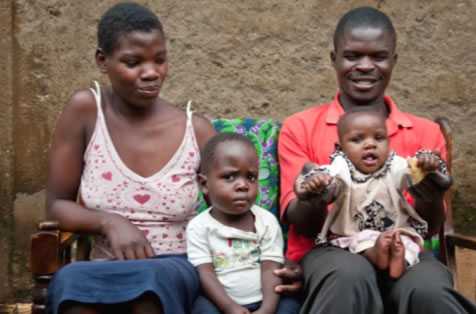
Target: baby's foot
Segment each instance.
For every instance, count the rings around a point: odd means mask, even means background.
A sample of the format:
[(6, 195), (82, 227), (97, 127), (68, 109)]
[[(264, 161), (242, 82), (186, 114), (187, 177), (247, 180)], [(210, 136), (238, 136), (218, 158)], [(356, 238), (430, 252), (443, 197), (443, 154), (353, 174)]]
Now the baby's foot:
[(399, 231), (398, 231), (393, 234), (392, 241), (390, 247), (390, 255), (389, 270), (389, 274), (391, 278), (396, 279), (400, 277), (406, 269), (405, 256), (405, 248), (402, 242)]
[(392, 240), (392, 234), (388, 232), (384, 232), (378, 237), (373, 247), (369, 248), (362, 254), (367, 257), (371, 262), (374, 265), (380, 270), (384, 270), (389, 267), (390, 251), (390, 247)]

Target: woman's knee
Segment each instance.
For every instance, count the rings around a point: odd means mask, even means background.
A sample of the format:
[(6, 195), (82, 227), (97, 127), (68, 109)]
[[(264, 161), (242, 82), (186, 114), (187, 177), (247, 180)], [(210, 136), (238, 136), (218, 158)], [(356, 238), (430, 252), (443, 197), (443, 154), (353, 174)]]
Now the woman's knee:
[(159, 314), (163, 313), (162, 305), (158, 296), (154, 293), (146, 292), (131, 302), (130, 306), (131, 308), (131, 313), (150, 314)]

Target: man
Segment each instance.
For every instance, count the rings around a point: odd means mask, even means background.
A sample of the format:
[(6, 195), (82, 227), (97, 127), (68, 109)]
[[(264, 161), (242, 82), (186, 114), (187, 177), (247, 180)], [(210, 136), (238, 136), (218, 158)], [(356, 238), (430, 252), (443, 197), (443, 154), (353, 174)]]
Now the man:
[[(300, 199), (295, 194), (295, 181), (300, 172), (305, 172), (303, 165), (309, 161), (319, 164), (327, 164), (337, 141), (336, 122), (345, 111), (364, 110), (379, 111), (385, 115), (391, 148), (400, 156), (410, 156), (423, 149), (439, 152), (442, 157), (446, 157), (445, 142), (437, 124), (428, 120), (400, 111), (390, 97), (384, 95), (398, 56), (396, 52), (396, 32), (389, 18), (381, 12), (371, 7), (362, 7), (350, 11), (340, 19), (334, 35), (334, 49), (331, 53), (331, 60), (335, 70), (339, 87), (339, 91), (333, 101), (293, 115), (284, 121), (279, 141), (279, 154), (281, 171), (281, 213), (283, 221), (290, 224), (287, 256), (291, 261), (299, 262), (303, 269), (305, 298), (301, 313), (370, 313), (413, 313), (476, 313), (476, 306), (457, 293), (452, 287), (452, 278), (448, 270), (429, 253), (420, 253), (420, 263), (411, 268), (397, 280), (391, 280), (378, 270), (364, 257), (336, 247), (314, 247), (314, 239), (327, 213), (327, 204), (312, 198)], [(434, 177), (429, 176), (417, 187), (432, 197), (424, 199), (419, 213), (428, 223), (430, 233), (437, 233), (444, 220), (444, 209), (441, 202), (445, 189)]]

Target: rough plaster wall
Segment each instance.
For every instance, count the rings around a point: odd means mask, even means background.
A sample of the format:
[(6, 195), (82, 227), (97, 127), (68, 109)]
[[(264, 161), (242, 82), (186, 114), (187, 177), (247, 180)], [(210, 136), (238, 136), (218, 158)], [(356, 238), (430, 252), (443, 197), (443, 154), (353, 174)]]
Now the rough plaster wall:
[(0, 100), (0, 170), (0, 200), (2, 201), (0, 207), (0, 300), (7, 298), (11, 292), (9, 288), (11, 279), (9, 270), (12, 250), (11, 238), (12, 230), (12, 211), (11, 202), (13, 198), (13, 164), (12, 131), (13, 93), (12, 86), (13, 79), (12, 70), (12, 48), (13, 44), (12, 39), (12, 10), (11, 1), (0, 1), (0, 21), (4, 21), (0, 25), (0, 85), (2, 89)]
[[(431, 118), (442, 114), (449, 117), (455, 130), (455, 147), (456, 207), (466, 209), (457, 211), (458, 227), (475, 228), (476, 195), (471, 187), (476, 182), (472, 175), (476, 169), (475, 138), (476, 93), (471, 89), (476, 77), (475, 2), (470, 0), (359, 1), (334, 0), (262, 1), (182, 0), (141, 1), (155, 10), (163, 21), (168, 38), (170, 65), (169, 77), (161, 95), (183, 107), (188, 99), (194, 100), (194, 109), (215, 116), (233, 117), (244, 116), (282, 118), (316, 103), (331, 99), (336, 91), (334, 74), (329, 61), (332, 33), (339, 16), (352, 7), (364, 4), (378, 6), (391, 16), (397, 29), (399, 58), (389, 92), (403, 109)], [(95, 35), (97, 22), (102, 12), (116, 1), (12, 0), (15, 10), (14, 24), (15, 62), (1, 57), (0, 66), (15, 64), (15, 80), (6, 78), (4, 86), (14, 81), (14, 147), (7, 142), (2, 144), (15, 150), (14, 183), (14, 193), (33, 193), (44, 188), (46, 179), (47, 149), (56, 119), (62, 107), (74, 90), (90, 86), (90, 80), (101, 78), (94, 64)], [(27, 235), (41, 213), (44, 194), (40, 192), (29, 196), (18, 195), (15, 211), (17, 246), (14, 256), (15, 264), (11, 271), (15, 276), (15, 296), (20, 299), (27, 290), (29, 276), (26, 269)], [(10, 102), (1, 103), (0, 125), (9, 127)], [(8, 158), (1, 158), (0, 166), (8, 170)], [(0, 27), (5, 27), (8, 17), (0, 19)], [(2, 38), (0, 48), (9, 47)], [(1, 6), (8, 1), (0, 0)], [(6, 11), (0, 10), (2, 18)]]

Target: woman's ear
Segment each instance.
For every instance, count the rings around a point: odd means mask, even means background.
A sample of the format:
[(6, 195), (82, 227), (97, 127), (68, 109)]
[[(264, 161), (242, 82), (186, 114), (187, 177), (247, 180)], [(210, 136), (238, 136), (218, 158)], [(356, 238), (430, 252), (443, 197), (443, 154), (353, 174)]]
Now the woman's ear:
[(208, 195), (207, 178), (205, 174), (199, 173), (198, 176), (198, 180), (201, 190), (203, 194)]
[(102, 74), (107, 72), (106, 61), (106, 56), (101, 48), (97, 48), (96, 52), (95, 53), (95, 58), (97, 66)]

